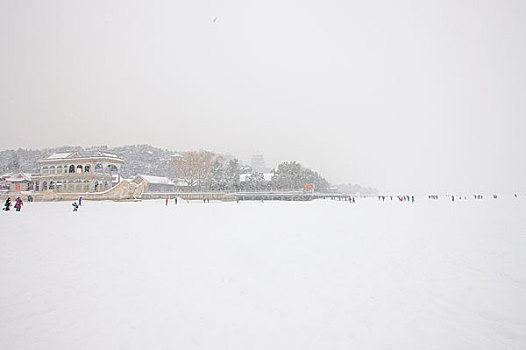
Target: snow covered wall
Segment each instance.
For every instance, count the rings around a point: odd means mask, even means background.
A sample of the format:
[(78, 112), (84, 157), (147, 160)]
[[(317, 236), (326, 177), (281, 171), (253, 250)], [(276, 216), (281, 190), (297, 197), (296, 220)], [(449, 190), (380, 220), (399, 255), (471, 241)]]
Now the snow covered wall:
[(0, 220), (0, 349), (372, 349), (526, 349), (526, 198), (500, 198), (496, 200), (431, 201), (418, 198), (415, 203), (379, 202), (375, 199), (359, 200), (353, 204), (338, 201), (209, 203), (195, 202), (164, 205), (164, 201), (124, 202), (85, 201), (76, 214), (68, 202), (27, 202), (21, 213), (1, 212)]

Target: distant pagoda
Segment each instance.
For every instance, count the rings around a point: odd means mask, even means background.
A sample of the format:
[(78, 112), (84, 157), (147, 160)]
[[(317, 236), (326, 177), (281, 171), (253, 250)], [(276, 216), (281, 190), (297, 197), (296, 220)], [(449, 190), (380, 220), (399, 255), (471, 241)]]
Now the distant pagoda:
[(259, 172), (264, 173), (268, 171), (268, 169), (266, 166), (265, 161), (263, 155), (259, 154), (255, 155), (252, 155), (251, 160), (251, 167), (255, 170)]

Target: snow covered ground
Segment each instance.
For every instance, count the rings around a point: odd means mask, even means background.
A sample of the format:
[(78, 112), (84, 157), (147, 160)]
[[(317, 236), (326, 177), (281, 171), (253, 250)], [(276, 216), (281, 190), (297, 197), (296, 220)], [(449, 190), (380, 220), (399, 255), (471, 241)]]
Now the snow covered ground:
[(526, 197), (459, 201), (418, 199), (415, 203), (379, 202), (375, 199), (359, 200), (353, 204), (336, 201), (288, 202), (195, 203), (165, 206), (162, 200), (135, 203), (87, 202), (74, 214), (70, 202), (26, 203), (22, 212), (0, 212), (0, 349), (385, 349), (526, 349)]

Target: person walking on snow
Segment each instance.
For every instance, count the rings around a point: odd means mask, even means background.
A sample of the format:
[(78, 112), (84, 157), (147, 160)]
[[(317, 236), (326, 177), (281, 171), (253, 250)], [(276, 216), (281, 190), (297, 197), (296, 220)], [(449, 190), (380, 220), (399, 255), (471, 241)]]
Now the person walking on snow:
[(10, 197), (8, 197), (5, 202), (3, 210), (8, 211), (9, 211), (11, 206), (11, 202)]
[(23, 204), (23, 202), (21, 198), (19, 196), (16, 200), (15, 204), (14, 206), (17, 212), (19, 212), (20, 211)]

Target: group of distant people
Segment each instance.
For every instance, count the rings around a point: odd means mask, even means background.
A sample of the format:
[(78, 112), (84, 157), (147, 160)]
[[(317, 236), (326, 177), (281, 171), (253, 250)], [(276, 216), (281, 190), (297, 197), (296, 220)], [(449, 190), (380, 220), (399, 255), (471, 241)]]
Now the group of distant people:
[[(22, 207), (25, 204), (20, 196), (18, 196), (15, 201), (14, 207), (16, 212), (20, 212)], [(13, 204), (10, 197), (8, 197), (4, 203), (4, 205), (2, 209), (4, 211), (10, 211)], [(76, 202), (72, 203), (73, 209), (73, 211), (78, 211), (79, 206), (83, 205), (82, 204), (82, 197), (79, 197), (78, 202), (79, 203)], [(27, 201), (29, 202), (33, 202), (33, 197), (29, 196), (28, 195)]]
[(414, 202), (415, 200), (414, 195), (400, 195), (396, 197), (398, 198), (398, 200), (402, 202), (410, 202), (408, 201)]
[[(461, 197), (463, 196), (457, 195), (458, 196), (451, 195), (451, 200), (453, 201), (456, 199), (454, 198), (461, 200), (463, 199), (466, 200), (468, 199), (467, 196)], [(483, 200), (484, 196), (481, 194), (474, 194), (473, 197), (476, 200)], [(498, 195), (497, 194), (493, 194), (492, 197), (494, 199), (498, 199)], [(516, 194), (515, 197), (516, 198), (517, 198)]]
[[(455, 201), (455, 199), (460, 200), (467, 200), (468, 198), (467, 196), (457, 195), (446, 195), (452, 200), (450, 201)], [(484, 199), (484, 195), (480, 194), (473, 194), (473, 199), (478, 200), (482, 200)], [(428, 195), (428, 199), (437, 200), (439, 199), (439, 195)], [(494, 199), (498, 199), (498, 195), (493, 193), (492, 198)], [(514, 194), (514, 198), (518, 198), (518, 194)]]
[[(14, 207), (17, 212), (21, 211), (22, 205), (23, 207), (23, 202), (20, 196), (16, 198), (15, 202)], [(4, 204), (4, 208), (2, 210), (6, 211), (10, 211), (12, 203), (10, 197), (8, 197), (5, 202)]]
[[(203, 203), (210, 203), (210, 199), (208, 198), (204, 198), (203, 201)], [(178, 203), (178, 197), (175, 197), (174, 200), (174, 204), (177, 205)], [(165, 200), (165, 205), (168, 205), (169, 204), (169, 200), (167, 197)], [(188, 203), (188, 200), (187, 201)]]
[[(416, 201), (414, 195), (408, 196), (410, 195), (399, 195), (397, 197), (399, 201), (404, 202), (408, 202), (408, 201), (412, 202)], [(455, 195), (446, 195), (446, 198), (450, 198), (453, 202), (456, 200), (467, 200), (468, 198), (467, 196)], [(379, 195), (377, 197), (379, 201), (384, 201), (389, 198), (392, 200), (394, 196)], [(432, 194), (427, 196), (429, 200), (439, 200), (440, 195)], [(483, 194), (473, 194), (473, 198), (476, 200), (483, 200), (484, 198)], [(492, 197), (494, 200), (498, 199), (498, 195), (493, 193)], [(518, 196), (515, 192), (514, 197), (518, 199)]]
[[(414, 195), (399, 195), (397, 197), (400, 202), (414, 202), (415, 200)], [(23, 201), (19, 195), (15, 201), (14, 207), (17, 212), (20, 212), (23, 205), (24, 205)], [(10, 196), (6, 200), (2, 209), (4, 211), (11, 211), (12, 202)], [(82, 197), (79, 197), (78, 201), (72, 203), (73, 211), (76, 212), (82, 204)], [(393, 200), (393, 196), (378, 195), (378, 200), (384, 201), (387, 199)], [(467, 200), (467, 197), (457, 196), (451, 195), (450, 197), (452, 201), (455, 201), (455, 198), (459, 199), (463, 199)], [(481, 200), (485, 197), (481, 194), (474, 194), (473, 197), (476, 200)], [(344, 199), (350, 203), (355, 203), (355, 197), (350, 196)], [(428, 195), (428, 199), (433, 200), (438, 200), (440, 195)], [(210, 203), (210, 199), (207, 198), (203, 199), (203, 203)], [(27, 202), (33, 202), (33, 198), (28, 195)], [(174, 197), (174, 204), (177, 205), (178, 203), (178, 197)], [(492, 194), (493, 200), (498, 198), (497, 194)], [(167, 197), (164, 204), (168, 205), (169, 201)], [(514, 198), (518, 198), (518, 194), (514, 194)], [(236, 197), (236, 202), (240, 203), (239, 202), (239, 198)]]
[[(178, 197), (175, 197), (174, 200), (174, 204), (177, 205), (178, 203)], [(165, 200), (165, 205), (168, 205), (169, 204), (169, 200), (167, 197)]]

